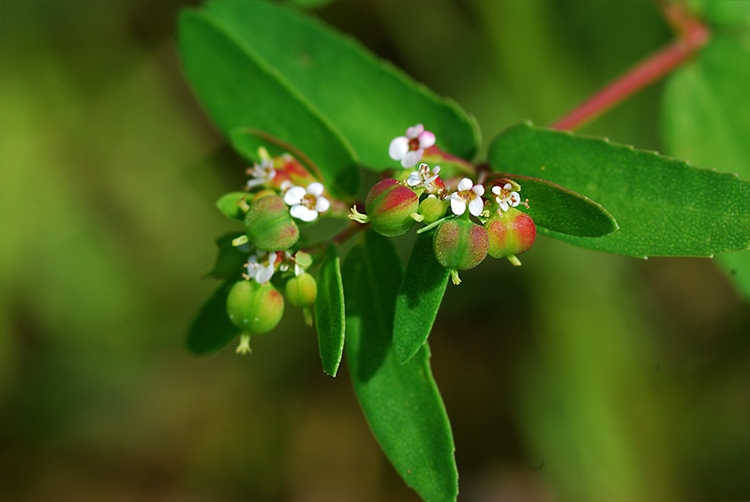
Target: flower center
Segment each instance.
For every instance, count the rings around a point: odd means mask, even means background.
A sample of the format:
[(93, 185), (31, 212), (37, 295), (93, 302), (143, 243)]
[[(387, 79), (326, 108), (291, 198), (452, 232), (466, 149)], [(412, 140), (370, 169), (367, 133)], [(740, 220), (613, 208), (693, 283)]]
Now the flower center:
[(301, 205), (303, 205), (312, 210), (314, 210), (315, 207), (317, 202), (317, 197), (311, 194), (307, 194), (302, 197), (302, 199), (300, 202)]
[(413, 138), (409, 140), (408, 145), (410, 150), (415, 151), (419, 149), (420, 147), (420, 142), (418, 138)]

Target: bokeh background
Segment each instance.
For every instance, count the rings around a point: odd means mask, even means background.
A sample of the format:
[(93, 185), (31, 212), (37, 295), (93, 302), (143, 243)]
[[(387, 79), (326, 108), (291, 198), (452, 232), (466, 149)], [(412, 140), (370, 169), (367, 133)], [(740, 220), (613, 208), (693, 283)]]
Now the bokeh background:
[[(255, 339), (253, 356), (242, 358), (229, 349), (209, 358), (194, 358), (184, 348), (185, 327), (218, 283), (204, 277), (215, 257), (213, 239), (234, 228), (212, 205), (221, 193), (242, 186), (244, 166), (208, 121), (182, 75), (174, 38), (176, 12), (192, 2), (137, 0), (2, 0), (0, 11), (0, 500), (308, 500), (323, 501), (416, 500), (382, 456), (361, 414), (345, 370), (334, 380), (321, 372), (314, 333), (303, 325), (301, 312), (290, 309), (275, 333)], [(590, 252), (541, 237), (519, 270), (496, 260), (462, 275), (463, 285), (449, 288), (431, 338), (434, 371), (454, 426), (462, 501), (750, 500), (750, 307), (709, 259), (631, 259)], [(672, 38), (652, 1), (408, 1), (336, 1), (314, 12), (477, 116), (485, 141), (516, 121), (551, 122), (625, 69)], [(661, 149), (658, 116), (662, 86), (658, 83), (582, 130), (647, 149)], [(410, 237), (398, 240), (406, 253)]]

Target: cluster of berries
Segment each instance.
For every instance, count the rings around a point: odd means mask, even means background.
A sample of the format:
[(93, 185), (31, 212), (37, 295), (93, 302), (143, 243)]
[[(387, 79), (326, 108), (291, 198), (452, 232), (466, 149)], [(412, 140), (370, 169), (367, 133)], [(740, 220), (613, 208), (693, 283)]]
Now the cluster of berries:
[[(311, 223), (331, 209), (331, 198), (327, 196), (324, 186), (294, 158), (287, 154), (272, 159), (266, 150), (260, 149), (261, 162), (246, 170), (251, 179), (247, 183), (248, 193), (236, 199), (245, 228), (245, 234), (233, 241), (234, 245), (250, 254), (245, 265), (244, 280), (237, 281), (229, 291), (226, 304), (227, 313), (231, 322), (243, 331), (237, 353), (250, 353), (250, 335), (265, 333), (273, 329), (281, 320), (284, 310), (284, 298), (294, 306), (302, 308), (307, 324), (312, 324), (312, 311), (317, 295), (316, 280), (306, 270), (313, 262), (308, 252), (289, 250), (298, 242), (300, 235), (299, 226)], [(277, 287), (284, 290), (283, 297)]]
[[(371, 188), (365, 200), (365, 214), (359, 212), (355, 205), (348, 216), (357, 222), (370, 224), (374, 231), (389, 237), (404, 234), (418, 221), (427, 225), (418, 232), (428, 231), (436, 227), (433, 243), (435, 257), (440, 264), (449, 269), (454, 283), (461, 283), (457, 272), (477, 267), (488, 255), (494, 258), (507, 258), (515, 265), (520, 265), (517, 255), (529, 249), (535, 240), (536, 228), (531, 217), (515, 208), (521, 204), (520, 185), (507, 178), (493, 178), (486, 183), (492, 196), (485, 198), (485, 186), (465, 177), (458, 182), (455, 190), (450, 189), (440, 177), (440, 166), (431, 167), (424, 162), (401, 180), (393, 178), (383, 179)], [(393, 140), (389, 149), (390, 156), (404, 167), (412, 167), (421, 160), (424, 150), (435, 144), (435, 136), (420, 124), (407, 130), (406, 135)]]

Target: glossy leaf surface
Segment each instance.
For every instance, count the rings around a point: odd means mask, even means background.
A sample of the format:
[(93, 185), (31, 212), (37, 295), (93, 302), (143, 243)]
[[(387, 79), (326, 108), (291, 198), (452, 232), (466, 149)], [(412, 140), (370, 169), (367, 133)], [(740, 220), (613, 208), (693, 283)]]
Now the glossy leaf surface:
[(519, 204), (518, 209), (530, 215), (536, 226), (565, 234), (584, 237), (599, 237), (618, 230), (617, 223), (609, 212), (598, 203), (582, 195), (543, 179), (520, 175), (506, 174), (492, 176), (486, 184), (488, 193), (496, 176), (506, 177), (518, 183), (521, 187), (519, 194), (522, 200), (528, 200), (529, 208)]
[(318, 335), (319, 349), (323, 370), (327, 375), (336, 376), (343, 352), (345, 335), (345, 328), (344, 317), (345, 311), (343, 286), (340, 265), (340, 260), (335, 244), (329, 244), (326, 258), (321, 266), (317, 279), (318, 294), (315, 305), (315, 322)]
[(581, 136), (520, 124), (502, 133), (491, 145), (488, 157), (490, 164), (499, 170), (547, 179), (599, 202), (614, 216), (621, 229), (602, 237), (592, 238), (571, 236), (541, 229), (543, 233), (579, 246), (614, 253), (637, 257), (660, 256), (710, 256), (716, 253), (747, 249), (750, 243), (750, 183), (732, 175), (694, 167), (684, 162), (664, 157), (652, 152), (640, 151), (602, 139)]
[(410, 256), (403, 281), (397, 296), (394, 322), (393, 343), (399, 361), (404, 363), (416, 354), (426, 341), (432, 328), (448, 282), (449, 270), (438, 263), (435, 257), (433, 247), (434, 230), (418, 235)]
[[(340, 134), (353, 148), (363, 165), (379, 170), (394, 166), (388, 154), (388, 145), (393, 138), (404, 134), (407, 127), (420, 123), (436, 134), (439, 146), (448, 152), (463, 158), (471, 158), (477, 149), (476, 124), (462, 112), (455, 103), (438, 97), (389, 64), (378, 59), (357, 42), (334, 31), (310, 17), (283, 6), (269, 2), (208, 2), (203, 13), (225, 29), (239, 45), (247, 49), (259, 63), (271, 69), (277, 80), (281, 82), (312, 110), (326, 121), (330, 130)], [(323, 168), (321, 162), (295, 141), (295, 136), (277, 136), (299, 147)], [(255, 100), (268, 100), (268, 96), (254, 95)], [(281, 120), (277, 112), (274, 120)]]
[[(236, 27), (227, 25), (226, 21), (206, 9), (199, 11), (185, 11), (181, 14), (179, 43), (185, 71), (201, 101), (220, 129), (229, 137), (232, 130), (243, 127), (260, 130), (295, 146), (322, 167), (327, 189), (340, 196), (351, 196), (358, 190), (358, 171), (354, 152), (335, 127), (271, 65), (266, 61), (234, 31)], [(238, 6), (252, 6), (256, 2), (228, 2)], [(258, 143), (249, 147), (248, 151), (256, 151), (258, 146), (266, 144), (258, 138)]]
[[(662, 132), (668, 152), (672, 155), (723, 171), (737, 174), (745, 180), (750, 180), (750, 95), (750, 50), (731, 39), (717, 38), (704, 48), (695, 60), (676, 71), (667, 83), (664, 94), (662, 121)], [(750, 250), (716, 257), (746, 297), (750, 299)]]
[(458, 477), (454, 456), (454, 445), (447, 415), (429, 366), (429, 349), (425, 343), (414, 358), (402, 365), (398, 360), (392, 342), (393, 322), (396, 300), (403, 274), (399, 258), (390, 240), (368, 230), (363, 242), (355, 246), (344, 261), (343, 276), (346, 299), (346, 355), (356, 394), (373, 432), (386, 455), (405, 482), (427, 501), (455, 500), (458, 492)]

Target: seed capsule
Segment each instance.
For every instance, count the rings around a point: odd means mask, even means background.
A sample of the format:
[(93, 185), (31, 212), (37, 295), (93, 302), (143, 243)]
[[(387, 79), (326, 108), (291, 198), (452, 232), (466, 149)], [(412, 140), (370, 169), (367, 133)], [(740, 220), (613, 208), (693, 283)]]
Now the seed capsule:
[(255, 199), (249, 208), (245, 217), (246, 233), (252, 244), (260, 250), (271, 251), (284, 250), (296, 243), (299, 237), (299, 230), (289, 213), (289, 209), (280, 196), (270, 195)]
[(484, 224), (489, 236), (489, 255), (496, 259), (523, 253), (533, 245), (536, 235), (536, 227), (531, 217), (516, 209), (511, 208), (506, 212), (496, 214)]
[(401, 235), (408, 231), (415, 222), (412, 215), (418, 212), (419, 204), (418, 196), (413, 190), (394, 179), (385, 179), (373, 186), (366, 197), (365, 207), (368, 218), (374, 230), (382, 235), (390, 237)]
[(312, 275), (304, 273), (290, 279), (286, 285), (285, 291), (287, 300), (294, 306), (302, 308), (314, 307), (317, 295), (317, 287), (316, 282)]
[(487, 255), (489, 243), (487, 232), (484, 228), (467, 219), (455, 219), (442, 222), (436, 231), (433, 243), (434, 250), (437, 261), (446, 268), (453, 270), (467, 270), (475, 267), (481, 263)]
[(444, 216), (447, 210), (448, 203), (442, 199), (432, 196), (426, 198), (420, 203), (418, 213), (424, 217), (423, 224), (429, 224), (435, 222)]
[(280, 321), (284, 311), (284, 300), (282, 296), (271, 283), (260, 284), (253, 280), (243, 280), (235, 283), (228, 294), (226, 306), (228, 315), (231, 322), (240, 329), (253, 334), (265, 333), (273, 329)]

